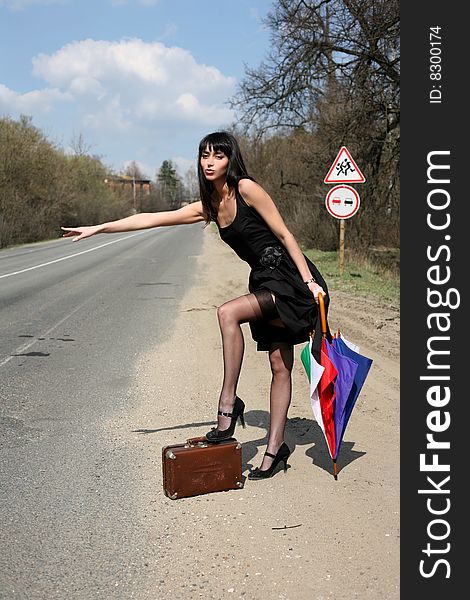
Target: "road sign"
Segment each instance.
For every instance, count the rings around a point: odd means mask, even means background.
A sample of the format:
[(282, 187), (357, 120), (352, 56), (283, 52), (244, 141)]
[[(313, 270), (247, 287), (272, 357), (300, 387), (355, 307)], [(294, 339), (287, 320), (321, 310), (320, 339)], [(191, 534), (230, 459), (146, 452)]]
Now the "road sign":
[(332, 184), (335, 183), (365, 183), (365, 178), (349, 152), (344, 145), (340, 150), (327, 175), (324, 180), (324, 183)]
[(325, 202), (328, 212), (334, 217), (338, 219), (347, 219), (353, 216), (358, 211), (360, 204), (360, 198), (358, 192), (350, 186), (346, 185), (338, 185), (331, 189), (327, 194)]

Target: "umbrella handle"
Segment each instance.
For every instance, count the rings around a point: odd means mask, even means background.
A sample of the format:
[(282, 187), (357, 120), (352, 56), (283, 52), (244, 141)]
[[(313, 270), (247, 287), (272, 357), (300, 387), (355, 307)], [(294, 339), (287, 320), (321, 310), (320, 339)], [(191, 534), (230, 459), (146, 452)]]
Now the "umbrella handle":
[(325, 307), (323, 295), (322, 293), (319, 293), (318, 296), (320, 315), (321, 323), (322, 337), (325, 338), (327, 333), (327, 323)]

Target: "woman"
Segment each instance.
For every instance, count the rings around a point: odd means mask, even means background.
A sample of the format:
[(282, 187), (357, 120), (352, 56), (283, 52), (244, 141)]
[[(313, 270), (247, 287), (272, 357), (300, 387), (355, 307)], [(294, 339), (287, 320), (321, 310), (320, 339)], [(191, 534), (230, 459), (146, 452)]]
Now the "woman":
[[(270, 395), (270, 422), (267, 448), (261, 466), (250, 472), (249, 479), (262, 479), (272, 476), (277, 465), (283, 462), (285, 471), (290, 450), (283, 440), (292, 387), (293, 345), (308, 340), (309, 333), (317, 327), (318, 307), (318, 293), (327, 294), (326, 284), (317, 269), (302, 253), (295, 239), (286, 226), (272, 199), (247, 173), (237, 140), (228, 132), (216, 132), (204, 137), (199, 146), (198, 171), (201, 200), (176, 210), (157, 213), (141, 213), (112, 222), (90, 227), (64, 228), (64, 237), (72, 237), (75, 242), (96, 234), (129, 231), (164, 226), (216, 221), (222, 240), (232, 247), (239, 257), (250, 264), (249, 294), (230, 300), (218, 308), (217, 314), (222, 337), (224, 374), (218, 405), (218, 425), (206, 434), (207, 441), (216, 443), (232, 437), (239, 417), (244, 427), (244, 402), (235, 394), (244, 352), (244, 339), (240, 324), (248, 322), (258, 350), (268, 351), (272, 375)], [(315, 335), (317, 350), (321, 335)]]

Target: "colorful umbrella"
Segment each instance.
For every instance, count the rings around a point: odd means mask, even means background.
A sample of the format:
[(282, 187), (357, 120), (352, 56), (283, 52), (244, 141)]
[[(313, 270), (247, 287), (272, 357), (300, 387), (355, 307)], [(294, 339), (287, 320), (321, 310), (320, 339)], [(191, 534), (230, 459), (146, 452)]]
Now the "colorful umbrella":
[(335, 463), (338, 455), (342, 437), (344, 433), (343, 424), (343, 418), (350, 394), (353, 387), (358, 366), (357, 362), (338, 352), (335, 347), (333, 339), (333, 344), (326, 343), (328, 356), (335, 367), (337, 371), (337, 377), (335, 381), (335, 402), (333, 418), (335, 431), (335, 439), (336, 443), (334, 453), (332, 457)]
[(320, 293), (319, 301), (322, 335), (322, 342), (320, 354), (320, 365), (315, 359), (312, 353), (312, 338), (302, 351), (301, 359), (310, 381), (310, 398), (315, 419), (323, 431), (329, 452), (333, 462), (334, 476), (337, 480), (337, 466), (336, 461), (347, 424), (356, 401), (372, 364), (372, 360), (359, 354), (358, 347), (339, 336), (333, 339), (331, 344), (327, 339), (327, 323), (323, 297)]
[(345, 340), (340, 335), (333, 339), (333, 346), (337, 352), (350, 359), (357, 365), (357, 367), (351, 389), (342, 411), (337, 411), (336, 417), (337, 427), (337, 451), (338, 453), (343, 436), (351, 414), (357, 399), (366, 379), (373, 360), (360, 354), (356, 345), (357, 350), (353, 350), (350, 343)]
[(318, 390), (319, 402), (322, 416), (324, 433), (330, 454), (335, 462), (336, 457), (336, 441), (334, 421), (334, 415), (336, 396), (336, 382), (338, 373), (333, 363), (328, 356), (327, 345), (327, 341), (323, 337), (320, 355), (320, 364), (324, 366), (325, 370), (318, 384)]
[(312, 353), (312, 336), (301, 352), (301, 359), (310, 382), (310, 394), (311, 404), (315, 419), (318, 424), (325, 434), (325, 431), (318, 392), (318, 384), (322, 375), (326, 368), (318, 363)]
[[(330, 455), (334, 461), (336, 457), (336, 438), (334, 418), (334, 409), (336, 394), (335, 382), (337, 381), (338, 372), (334, 364), (329, 358), (326, 337), (326, 333), (324, 333), (320, 350), (320, 363), (317, 362), (313, 353), (313, 334), (310, 338), (309, 342), (303, 349), (301, 353), (301, 359), (310, 382), (310, 396), (312, 409), (314, 416), (324, 435)], [(327, 330), (324, 330), (322, 321), (322, 332)]]

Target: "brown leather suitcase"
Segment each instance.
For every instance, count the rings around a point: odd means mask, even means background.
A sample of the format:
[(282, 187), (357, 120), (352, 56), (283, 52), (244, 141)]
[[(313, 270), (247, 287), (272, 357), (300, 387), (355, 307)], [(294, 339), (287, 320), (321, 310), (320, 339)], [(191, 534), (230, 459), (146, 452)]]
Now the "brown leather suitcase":
[(242, 473), (242, 446), (237, 440), (232, 439), (215, 444), (209, 444), (204, 437), (188, 439), (186, 443), (167, 446), (162, 449), (163, 483), (164, 492), (170, 499), (176, 499), (214, 492), (243, 488), (244, 484)]

